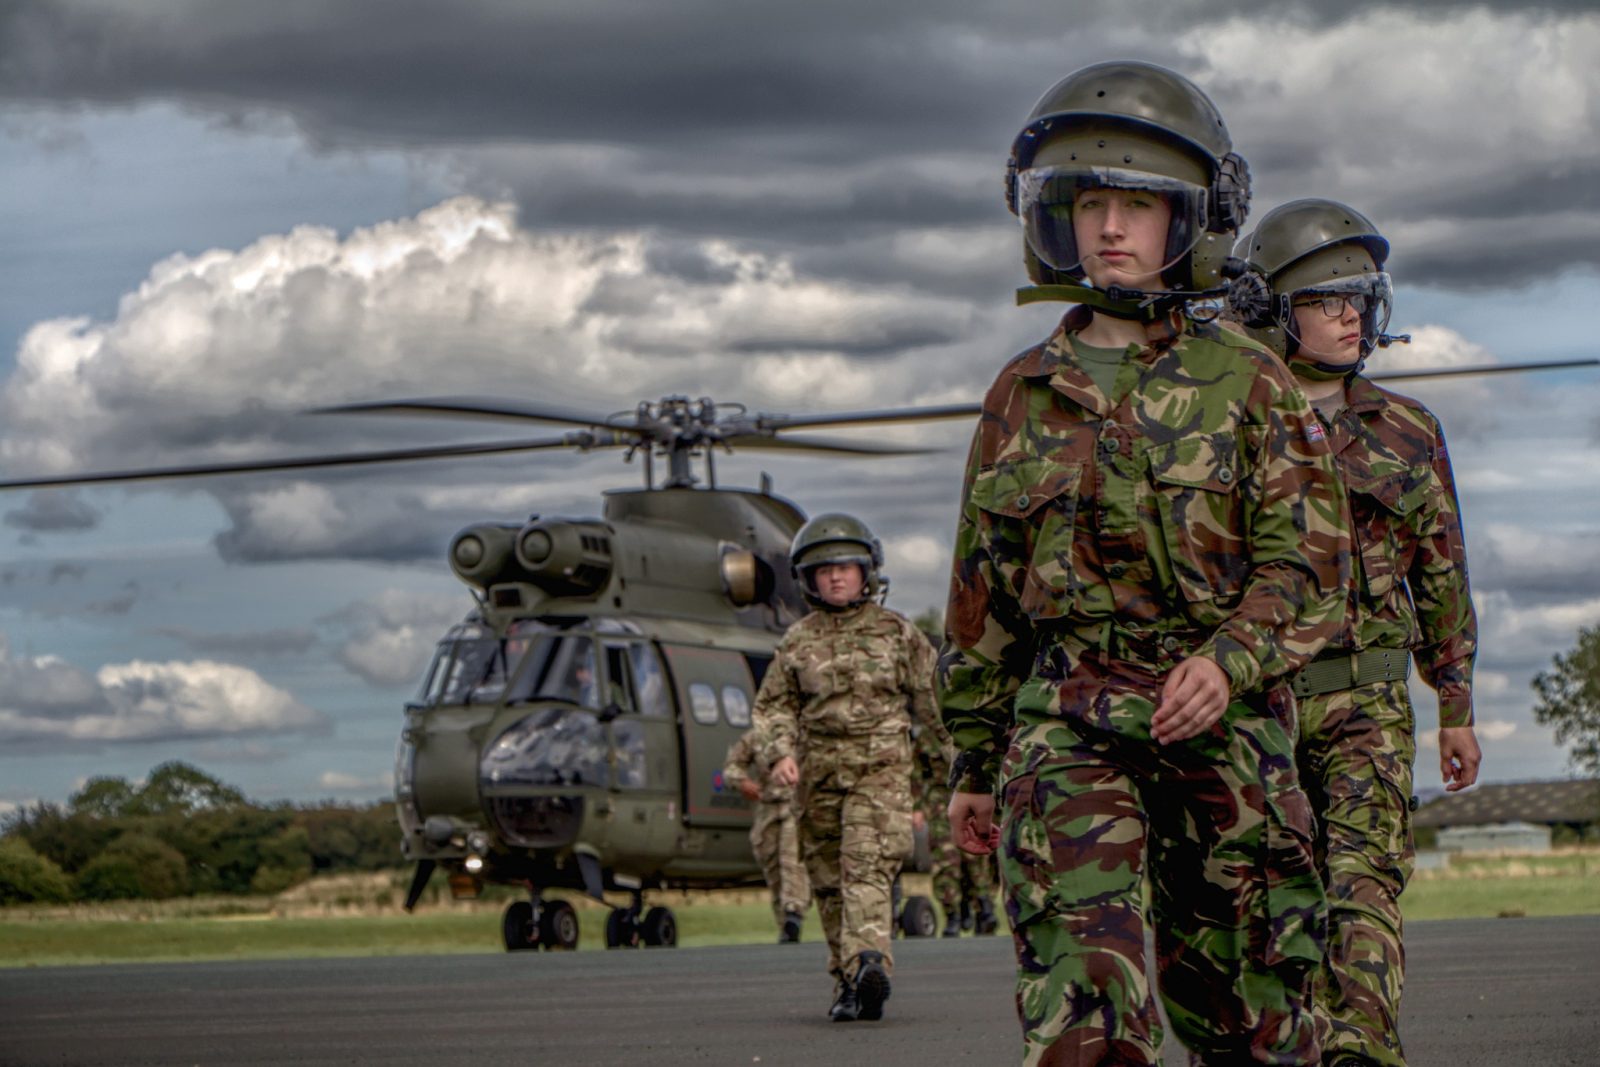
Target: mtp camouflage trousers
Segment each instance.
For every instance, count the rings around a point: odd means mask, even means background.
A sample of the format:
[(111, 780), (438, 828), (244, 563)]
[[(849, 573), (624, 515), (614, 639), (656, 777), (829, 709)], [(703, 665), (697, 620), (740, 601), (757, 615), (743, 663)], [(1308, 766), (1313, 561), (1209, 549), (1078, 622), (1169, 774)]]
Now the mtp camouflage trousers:
[(770, 892), (775, 920), (781, 925), (787, 912), (803, 913), (808, 909), (811, 897), (809, 879), (800, 857), (798, 825), (789, 801), (779, 803), (759, 802), (756, 806), (750, 837), (753, 852), (761, 867)]
[[(1286, 698), (1233, 703), (1214, 730), (1185, 742), (1159, 746), (1148, 736), (1151, 702), (1123, 693), (1089, 717), (1053, 718), (1022, 714), (1002, 771), (1000, 872), (1019, 962), (1017, 1005), (1023, 1027), (1026, 1065), (1158, 1065), (1163, 1035), (1147, 977), (1146, 927), (1153, 924), (1159, 992), (1174, 1032), (1201, 1063), (1311, 1065), (1319, 1061), (1312, 1011), (1312, 982), (1325, 945), (1325, 904), (1311, 849), (1311, 813), (1293, 766), (1293, 711)], [(1151, 891), (1148, 917), (1144, 893), (1147, 877)]]
[(796, 794), (802, 853), (829, 949), (829, 972), (836, 977), (851, 977), (850, 964), (861, 951), (872, 950), (883, 953), (885, 970), (892, 973), (891, 934), (893, 919), (892, 886), (912, 846), (910, 785), (911, 743), (908, 734), (818, 739), (808, 743), (801, 760), (801, 778)]
[(1404, 1059), (1397, 1024), (1405, 965), (1399, 899), (1415, 862), (1409, 809), (1415, 754), (1414, 718), (1404, 681), (1391, 681), (1301, 699), (1300, 777), (1317, 817), (1316, 858), (1326, 886), (1329, 908), (1329, 945), (1316, 990), (1317, 1023), (1327, 1053), (1358, 1053), (1376, 1063), (1403, 1067)]

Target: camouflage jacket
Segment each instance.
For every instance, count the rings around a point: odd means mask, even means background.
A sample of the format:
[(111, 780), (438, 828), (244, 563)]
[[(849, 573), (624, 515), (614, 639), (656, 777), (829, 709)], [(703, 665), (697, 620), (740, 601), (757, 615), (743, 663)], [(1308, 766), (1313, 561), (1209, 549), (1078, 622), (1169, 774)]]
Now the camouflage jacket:
[(1068, 335), (1090, 322), (1088, 309), (1077, 308), (1048, 341), (1019, 355), (1002, 371), (985, 400), (966, 470), (940, 672), (941, 710), (959, 751), (954, 785), (969, 792), (992, 790), (1015, 712), (1091, 707), (1106, 689), (1138, 692), (1155, 701), (1166, 674), (1188, 655), (1209, 657), (1224, 667), (1235, 695), (1256, 691), (1311, 660), (1343, 625), (1350, 549), (1344, 498), (1322, 427), (1281, 362), (1251, 341), (1214, 326), (1169, 325), (1121, 366), (1110, 399), (1077, 364)]
[(947, 806), (949, 799), (948, 784), (952, 753), (947, 737), (925, 728), (914, 731), (913, 766), (911, 780), (913, 807), (924, 812), (932, 821)]
[(760, 787), (759, 802), (766, 804), (788, 804), (792, 798), (793, 788), (783, 786), (775, 782), (760, 763), (757, 756), (755, 731), (746, 730), (729, 749), (723, 773), (725, 785), (731, 789), (738, 790), (744, 781), (755, 781)]
[(791, 626), (780, 642), (758, 692), (753, 709), (753, 728), (762, 765), (768, 767), (786, 756), (796, 756), (806, 740), (813, 737), (863, 737), (909, 733), (913, 715), (942, 739), (947, 739), (933, 696), (934, 650), (922, 632), (900, 614), (871, 602), (844, 612), (815, 610)]
[(1329, 421), (1329, 441), (1349, 495), (1356, 549), (1348, 625), (1333, 646), (1347, 649), (1410, 648), (1422, 678), (1438, 692), (1441, 727), (1472, 725), (1471, 679), (1476, 648), (1476, 620), (1469, 589), (1463, 533), (1451, 467), (1439, 422), (1423, 405), (1357, 376), (1347, 390), (1347, 406)]

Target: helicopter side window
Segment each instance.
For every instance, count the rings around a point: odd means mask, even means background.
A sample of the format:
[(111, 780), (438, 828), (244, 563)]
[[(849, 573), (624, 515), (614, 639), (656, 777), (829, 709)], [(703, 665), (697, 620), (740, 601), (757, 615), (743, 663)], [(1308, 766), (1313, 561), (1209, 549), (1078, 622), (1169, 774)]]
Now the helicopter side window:
[(537, 693), (543, 698), (571, 701), (583, 707), (599, 707), (600, 698), (593, 641), (586, 637), (566, 637), (562, 642)]
[(722, 704), (725, 716), (729, 725), (742, 729), (751, 726), (751, 706), (747, 694), (739, 686), (727, 685), (722, 688), (721, 693)]
[(629, 646), (628, 653), (632, 661), (634, 690), (639, 713), (644, 716), (666, 718), (671, 716), (671, 708), (666, 677), (656, 652), (650, 645), (640, 643)]
[(688, 688), (691, 714), (695, 722), (708, 726), (717, 724), (719, 716), (719, 708), (715, 691), (710, 685), (703, 683), (693, 683)]
[(627, 650), (625, 646), (605, 645), (606, 674), (606, 706), (614, 705), (626, 712), (637, 710), (632, 689)]

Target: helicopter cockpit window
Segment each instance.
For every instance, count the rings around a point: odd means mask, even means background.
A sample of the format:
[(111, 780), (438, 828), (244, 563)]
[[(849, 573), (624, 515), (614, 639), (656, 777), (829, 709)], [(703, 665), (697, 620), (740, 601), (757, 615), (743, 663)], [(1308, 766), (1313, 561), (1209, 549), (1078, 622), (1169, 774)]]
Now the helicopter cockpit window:
[[(434, 660), (427, 673), (418, 701), (424, 705), (493, 703), (499, 700), (524, 659), (535, 660), (549, 656), (548, 627), (531, 621), (514, 624), (503, 640), (490, 629), (476, 624), (464, 624), (454, 628), (439, 645)], [(535, 675), (539, 672), (539, 664), (531, 664)]]
[(608, 707), (613, 705), (625, 712), (636, 711), (631, 685), (632, 681), (626, 646), (604, 645), (606, 673), (606, 690), (604, 694), (604, 704)]
[(730, 685), (722, 687), (721, 694), (723, 710), (729, 725), (739, 728), (748, 728), (751, 724), (751, 705), (745, 691), (737, 686)]
[(505, 786), (592, 785), (606, 786), (609, 782), (605, 729), (592, 715), (567, 708), (549, 707), (534, 712), (505, 730), (483, 754), (480, 764), (481, 787), (491, 792)]
[(714, 725), (718, 722), (719, 711), (716, 693), (712, 687), (704, 683), (693, 683), (688, 688), (691, 714), (695, 722), (704, 725)]
[(639, 713), (647, 717), (670, 717), (671, 711), (666, 678), (657, 654), (651, 646), (644, 644), (629, 645), (629, 654), (632, 662), (635, 694)]
[(601, 705), (593, 640), (586, 636), (568, 635), (541, 642), (546, 652), (537, 659), (533, 659), (518, 673), (507, 694), (508, 703), (543, 699), (570, 701), (584, 707), (597, 708)]

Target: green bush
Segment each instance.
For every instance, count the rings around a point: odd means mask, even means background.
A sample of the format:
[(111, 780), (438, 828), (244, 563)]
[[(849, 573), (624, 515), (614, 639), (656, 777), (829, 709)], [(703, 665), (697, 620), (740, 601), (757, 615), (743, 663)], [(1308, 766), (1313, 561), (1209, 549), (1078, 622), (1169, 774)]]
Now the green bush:
[(137, 833), (128, 833), (119, 838), (85, 866), (78, 876), (78, 891), (85, 899), (102, 900), (142, 898), (147, 899), (165, 899), (187, 892), (189, 883), (187, 865), (182, 854), (154, 837)]
[(0, 905), (28, 903), (61, 903), (71, 900), (73, 895), (71, 882), (57, 864), (39, 854), (23, 839), (16, 837), (0, 839)]

